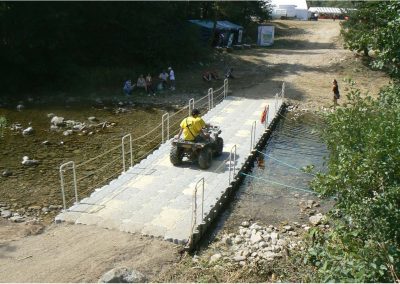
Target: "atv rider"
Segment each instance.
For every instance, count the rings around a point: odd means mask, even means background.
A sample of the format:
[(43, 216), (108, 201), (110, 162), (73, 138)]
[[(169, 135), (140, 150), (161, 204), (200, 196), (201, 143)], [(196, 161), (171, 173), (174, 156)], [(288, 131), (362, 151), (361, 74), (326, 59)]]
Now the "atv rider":
[(193, 109), (190, 116), (182, 120), (180, 124), (181, 129), (176, 137), (178, 140), (183, 132), (183, 136), (184, 140), (197, 143), (200, 142), (204, 142), (209, 139), (210, 135), (202, 128), (208, 127), (212, 127), (211, 126), (210, 124), (206, 124), (203, 119), (199, 116), (201, 112), (197, 109)]

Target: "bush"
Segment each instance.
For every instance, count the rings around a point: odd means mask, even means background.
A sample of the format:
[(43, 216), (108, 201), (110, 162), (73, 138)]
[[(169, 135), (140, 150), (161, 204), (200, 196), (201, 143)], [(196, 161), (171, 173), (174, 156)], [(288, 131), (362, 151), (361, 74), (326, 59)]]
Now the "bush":
[(330, 152), (327, 174), (318, 174), (312, 185), (315, 190), (326, 196), (337, 196), (336, 208), (340, 213), (340, 218), (332, 214), (329, 218), (335, 227), (329, 234), (316, 229), (309, 234), (312, 241), (306, 261), (310, 262), (318, 268), (317, 273), (318, 281), (363, 282), (392, 282), (399, 279), (400, 261), (400, 191), (400, 86), (392, 85), (382, 91), (378, 99), (361, 96), (359, 90), (351, 90), (347, 96), (350, 104), (327, 116), (327, 128), (322, 132)]

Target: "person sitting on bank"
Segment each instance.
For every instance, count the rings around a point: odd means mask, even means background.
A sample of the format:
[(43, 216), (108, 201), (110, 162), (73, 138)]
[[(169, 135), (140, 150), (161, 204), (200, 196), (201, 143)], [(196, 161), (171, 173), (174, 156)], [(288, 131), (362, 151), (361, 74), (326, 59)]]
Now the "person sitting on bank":
[(193, 109), (191, 114), (192, 115), (182, 120), (180, 124), (180, 130), (178, 134), (175, 138), (179, 139), (183, 132), (183, 138), (185, 141), (198, 142), (203, 142), (207, 140), (211, 136), (203, 129), (212, 125), (206, 124), (204, 120), (200, 116), (200, 111), (197, 109)]
[(141, 74), (138, 79), (137, 82), (136, 86), (139, 88), (144, 88), (147, 93), (147, 87), (146, 82), (143, 76), (143, 74)]
[(150, 94), (148, 95), (153, 94), (154, 97), (155, 95), (155, 91), (153, 85), (152, 77), (151, 76), (149, 72), (145, 79), (146, 81), (147, 93)]
[(233, 76), (233, 68), (231, 67), (227, 69), (225, 73), (225, 78), (232, 79), (236, 78)]
[(208, 70), (204, 71), (202, 76), (203, 80), (207, 81), (211, 81), (212, 79), (217, 80), (219, 79), (219, 77), (216, 71), (211, 71)]
[(127, 80), (124, 84), (123, 89), (123, 93), (124, 91), (125, 95), (131, 95), (134, 87), (134, 85), (132, 85), (131, 80)]

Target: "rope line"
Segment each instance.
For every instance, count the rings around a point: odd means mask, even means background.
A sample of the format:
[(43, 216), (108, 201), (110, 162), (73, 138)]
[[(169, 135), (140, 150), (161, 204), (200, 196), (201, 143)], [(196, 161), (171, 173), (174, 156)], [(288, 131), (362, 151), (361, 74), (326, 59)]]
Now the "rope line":
[(223, 89), (224, 85), (221, 86), (221, 87), (215, 90), (213, 90), (213, 94), (214, 93), (218, 92)]
[(176, 112), (169, 116), (169, 119), (173, 118), (173, 117), (182, 112), (188, 109), (188, 106), (186, 106), (182, 108)]
[(289, 188), (302, 191), (313, 194), (318, 194), (315, 192), (307, 189), (301, 188), (300, 188), (288, 185), (274, 181), (259, 177), (243, 173), (241, 173), (242, 175), (256, 179), (260, 180), (274, 184), (283, 186)]
[(77, 169), (82, 166), (87, 164), (92, 161), (105, 155), (111, 152), (116, 150), (117, 149), (121, 148), (121, 145), (117, 145), (119, 146), (116, 146), (109, 150), (90, 159), (75, 166), (76, 170)]
[(154, 147), (147, 152), (141, 156), (137, 158), (134, 159), (135, 162), (142, 159), (143, 158), (149, 154), (155, 149), (161, 145), (163, 143), (161, 142), (159, 143)]
[(153, 143), (156, 139), (160, 139), (161, 138), (161, 134), (159, 134), (156, 136), (151, 140), (150, 140), (145, 144), (140, 145), (140, 146), (135, 148), (135, 150), (140, 150)]
[(148, 135), (152, 133), (159, 128), (161, 128), (162, 124), (161, 122), (160, 124), (154, 127), (153, 130), (152, 130), (149, 132), (143, 135), (132, 140), (132, 142), (138, 141), (138, 140), (142, 139)]
[(304, 172), (301, 168), (296, 167), (286, 163), (273, 157), (258, 150), (255, 150), (259, 153), (264, 155), (265, 156), (270, 158), (270, 159), (274, 160), (291, 168), (298, 170), (303, 173), (306, 174), (313, 175), (311, 176), (316, 176), (315, 174), (309, 173)]

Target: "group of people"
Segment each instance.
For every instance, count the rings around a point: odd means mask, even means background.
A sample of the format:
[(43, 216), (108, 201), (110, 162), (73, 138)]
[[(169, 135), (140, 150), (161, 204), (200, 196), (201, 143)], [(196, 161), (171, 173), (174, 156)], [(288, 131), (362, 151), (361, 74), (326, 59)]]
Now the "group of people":
[[(205, 81), (211, 81), (212, 79), (217, 80), (219, 79), (219, 77), (218, 73), (214, 70), (205, 70), (202, 74), (202, 79)], [(233, 73), (233, 69), (234, 68), (230, 67), (225, 70), (225, 72), (224, 77), (228, 79), (232, 79), (234, 78)]]
[[(152, 77), (149, 72), (145, 78), (142, 73), (137, 80), (136, 84), (132, 84), (132, 81), (130, 80), (125, 81), (123, 88), (123, 92), (127, 95), (131, 95), (134, 88), (143, 88), (147, 94), (155, 96), (156, 92), (155, 91), (154, 82)], [(159, 90), (170, 88), (170, 90), (175, 90), (175, 76), (174, 71), (170, 66), (168, 69), (168, 74), (164, 69), (159, 76), (160, 82), (157, 88)]]

